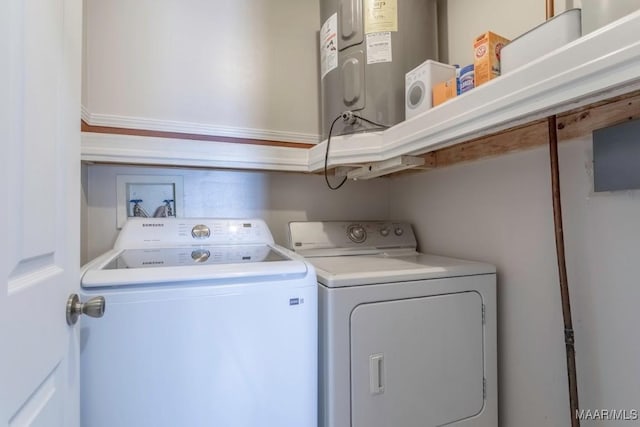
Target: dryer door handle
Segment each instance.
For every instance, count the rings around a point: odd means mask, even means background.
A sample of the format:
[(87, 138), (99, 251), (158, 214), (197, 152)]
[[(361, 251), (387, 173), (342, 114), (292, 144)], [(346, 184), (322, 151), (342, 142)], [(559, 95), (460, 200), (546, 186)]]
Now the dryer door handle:
[(374, 395), (376, 394), (380, 394), (384, 392), (384, 355), (380, 353), (381, 354), (376, 354), (370, 355), (369, 361), (370, 385), (370, 394)]

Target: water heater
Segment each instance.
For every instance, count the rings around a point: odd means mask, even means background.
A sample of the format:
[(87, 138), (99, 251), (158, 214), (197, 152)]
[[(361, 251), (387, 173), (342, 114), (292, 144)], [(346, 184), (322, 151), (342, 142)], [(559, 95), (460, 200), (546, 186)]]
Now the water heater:
[[(331, 123), (345, 110), (349, 110), (371, 121), (390, 126), (403, 121), (405, 117), (405, 74), (429, 58), (437, 61), (437, 0), (320, 0), (321, 23), (320, 38), (320, 66), (323, 139), (327, 137)], [(371, 128), (357, 121), (353, 126), (338, 119), (333, 130), (333, 134), (343, 134)]]

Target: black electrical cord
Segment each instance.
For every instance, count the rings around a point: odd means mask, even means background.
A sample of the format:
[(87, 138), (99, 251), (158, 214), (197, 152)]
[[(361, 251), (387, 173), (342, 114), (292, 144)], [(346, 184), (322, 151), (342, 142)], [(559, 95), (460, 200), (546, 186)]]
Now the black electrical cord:
[(381, 124), (365, 118), (357, 115), (355, 114), (352, 115), (358, 119), (375, 126), (381, 129), (387, 129), (390, 127), (387, 125)]
[(328, 135), (327, 143), (326, 148), (324, 166), (324, 173), (325, 181), (328, 187), (332, 190), (336, 190), (342, 187), (347, 180), (347, 176), (345, 176), (341, 182), (335, 187), (330, 184), (328, 177), (328, 160), (330, 144), (333, 129), (336, 122), (341, 118), (346, 121), (349, 116), (354, 118), (365, 122), (375, 126), (381, 129), (386, 129), (390, 127), (370, 120), (357, 115), (350, 112), (344, 112), (339, 115), (332, 121)]
[(325, 155), (324, 168), (324, 175), (325, 181), (330, 190), (336, 190), (343, 186), (347, 179), (346, 175), (343, 180), (336, 186), (332, 186), (330, 182), (329, 182), (327, 170), (328, 162), (329, 149), (333, 128), (335, 124), (338, 120), (342, 118), (342, 114), (339, 114), (333, 121), (330, 127), (327, 142)]

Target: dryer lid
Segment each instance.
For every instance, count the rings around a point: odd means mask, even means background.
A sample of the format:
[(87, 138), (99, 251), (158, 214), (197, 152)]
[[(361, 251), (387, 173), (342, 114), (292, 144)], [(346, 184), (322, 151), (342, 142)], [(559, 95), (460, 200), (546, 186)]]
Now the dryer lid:
[(414, 252), (400, 256), (390, 256), (386, 254), (346, 256), (318, 257), (308, 258), (309, 262), (314, 265), (320, 283), (328, 287), (340, 287), (399, 282), (487, 274), (495, 274), (495, 267), (488, 264)]

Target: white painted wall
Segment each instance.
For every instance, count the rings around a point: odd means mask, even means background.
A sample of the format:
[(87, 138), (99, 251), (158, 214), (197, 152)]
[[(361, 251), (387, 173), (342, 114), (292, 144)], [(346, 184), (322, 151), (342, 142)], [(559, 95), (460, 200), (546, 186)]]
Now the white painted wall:
[[(554, 240), (548, 150), (540, 147), (532, 151), (393, 179), (390, 188), (391, 217), (407, 219), (414, 224), (422, 250), (442, 254), (491, 262), (498, 266), (500, 426), (535, 427), (553, 427), (569, 425), (568, 400), (562, 318)], [(638, 409), (640, 390), (637, 373), (640, 356), (640, 343), (634, 339), (640, 318), (636, 303), (640, 300), (638, 243), (640, 239), (640, 192), (592, 194), (591, 161), (591, 137), (560, 145), (562, 194), (568, 270), (576, 337), (580, 400), (582, 408)], [(618, 426), (615, 422), (597, 422), (598, 426)]]
[(116, 221), (116, 175), (182, 175), (184, 180), (184, 217), (254, 217), (264, 219), (271, 230), (277, 243), (286, 245), (286, 226), (290, 220), (388, 219), (388, 180), (348, 182), (338, 191), (328, 190), (322, 175), (267, 172), (218, 171), (93, 165), (88, 167), (86, 186), (87, 190), (87, 227), (83, 239), (86, 246), (84, 263), (111, 248), (117, 236)]
[[(499, 336), (500, 426), (553, 427), (568, 425), (568, 404), (562, 322), (555, 253), (547, 149), (541, 149), (399, 178), (347, 183), (343, 189), (333, 192), (325, 188), (322, 176), (300, 174), (121, 167), (93, 165), (87, 167), (86, 188), (87, 209), (86, 261), (111, 247), (115, 238), (115, 178), (117, 174), (184, 175), (186, 215), (191, 216), (256, 216), (266, 219), (278, 243), (284, 243), (286, 222), (293, 220), (401, 218), (413, 222), (423, 251), (491, 262), (499, 267)], [(562, 190), (569, 278), (576, 335), (581, 408), (635, 409), (640, 398), (637, 376), (640, 344), (633, 339), (640, 316), (635, 306), (640, 297), (637, 278), (640, 274), (637, 246), (640, 236), (640, 192), (592, 194), (590, 137), (560, 145)], [(599, 426), (635, 425), (600, 422)]]
[(448, 62), (452, 64), (458, 64), (462, 66), (473, 63), (473, 43), (475, 38), (487, 31), (491, 31), (510, 40), (545, 21), (545, 5), (543, 0), (510, 1), (500, 0), (484, 0), (480, 2), (476, 0), (448, 0), (447, 4), (448, 50)]
[(319, 4), (317, 0), (294, 1), (286, 0), (108, 0), (84, 0), (86, 46), (83, 102), (91, 114), (114, 120), (126, 128), (128, 120), (135, 128), (143, 118), (152, 127), (160, 122), (184, 128), (178, 130), (195, 133), (206, 133), (212, 127), (220, 127), (218, 134), (248, 131), (261, 132), (278, 140), (279, 131), (284, 141), (292, 134), (316, 140), (319, 132), (318, 81), (318, 46), (316, 32), (319, 28)]
[[(319, 134), (319, 86), (318, 59), (319, 1), (259, 0), (186, 0), (136, 0), (84, 0), (84, 22), (83, 103), (86, 121), (99, 125), (289, 141), (316, 142)], [(509, 38), (514, 38), (543, 22), (545, 17), (544, 1), (540, 0), (507, 1), (503, 0), (441, 0), (440, 4), (447, 4), (445, 55), (450, 63), (467, 64), (473, 61), (473, 39), (488, 29)], [(557, 13), (572, 5), (573, 0), (556, 0)]]
[(637, 10), (640, 8), (640, 1), (636, 0), (574, 0), (576, 7), (582, 7), (582, 24), (583, 34), (589, 33), (620, 18)]
[[(545, 21), (546, 13), (546, 5), (544, 0), (519, 0), (515, 1), (499, 0), (484, 0), (480, 2), (476, 0), (439, 0), (446, 1), (446, 21), (441, 23), (447, 28), (446, 34), (440, 35), (447, 38), (447, 42), (442, 46), (449, 63), (458, 64), (462, 66), (473, 63), (473, 43), (475, 38), (487, 31), (491, 31), (511, 40), (539, 25)], [(555, 15), (574, 7), (574, 0), (555, 0)], [(587, 0), (595, 2), (600, 0)]]
[[(592, 174), (592, 153), (591, 138), (561, 147), (562, 189), (565, 239), (568, 252), (567, 264), (572, 296), (577, 344), (578, 372), (582, 406), (586, 408), (615, 408), (640, 410), (640, 342), (632, 337), (638, 337), (637, 326), (640, 322), (640, 312), (637, 304), (640, 299), (640, 252), (638, 248), (640, 240), (640, 191), (593, 193)], [(640, 420), (629, 422), (598, 423), (597, 426), (640, 425)]]

